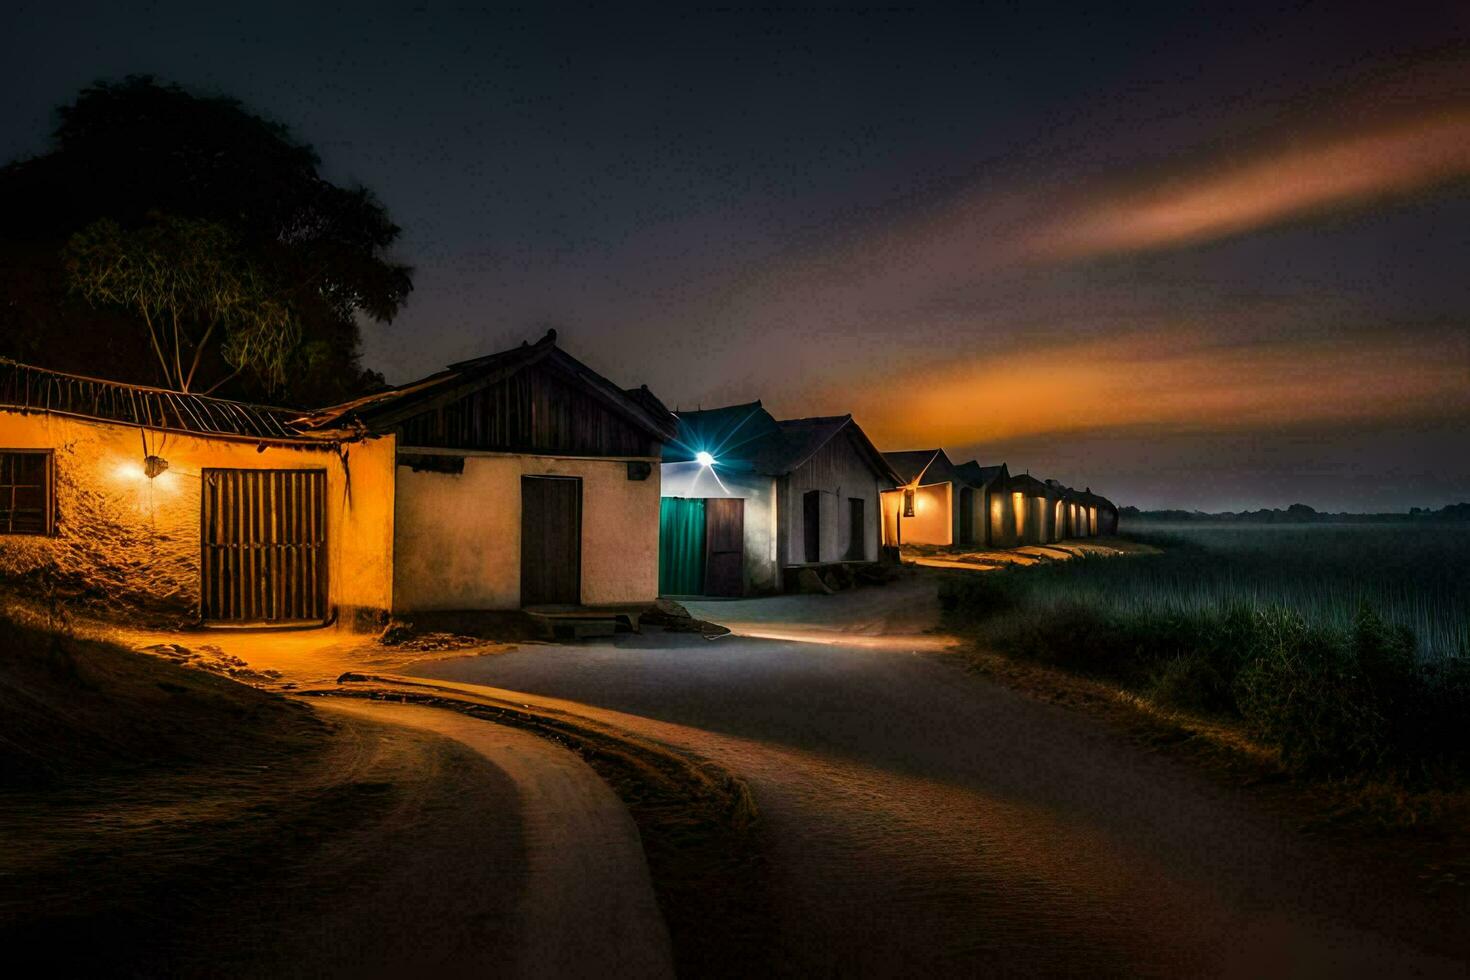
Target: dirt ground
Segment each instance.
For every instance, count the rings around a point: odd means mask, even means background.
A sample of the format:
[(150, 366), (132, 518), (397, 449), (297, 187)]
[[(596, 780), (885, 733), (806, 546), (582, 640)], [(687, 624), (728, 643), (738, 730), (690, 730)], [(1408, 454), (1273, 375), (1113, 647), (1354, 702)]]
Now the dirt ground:
[(5, 948), (21, 962), (34, 955), (59, 974), (223, 976), (338, 975), (402, 976), (428, 968), (453, 976), (481, 972), (491, 957), (513, 948), (512, 926), (527, 883), (527, 864), (513, 781), (468, 748), (434, 735), (345, 716), (308, 749), (270, 762), (189, 767), (72, 783), (58, 792), (0, 794), (0, 822), (7, 842), (0, 860)]
[[(165, 648), (146, 658), (108, 643), (79, 641), (3, 621), (0, 706), (0, 939), (15, 960), (37, 957), (60, 973), (199, 976), (591, 975), (609, 969), (623, 975), (672, 975), (670, 942), (654, 898), (637, 830), (608, 786), (572, 751), (527, 733), (440, 710), (358, 702), (288, 700), (218, 675), (226, 670), (271, 687), (292, 683), (261, 662), (241, 666), (223, 649), (196, 655), (170, 639), (144, 637)], [(323, 644), (342, 647), (348, 660), (376, 655), (347, 638), (297, 633), (278, 647), (259, 637), (253, 645), (280, 650), (283, 664)]]
[(935, 602), (932, 578), (918, 573), (891, 587), (842, 594), (693, 604), (694, 615), (766, 634), (714, 640), (655, 634), (577, 646), (421, 663), (414, 674), (512, 690), (529, 703), (559, 706), (701, 753), (747, 778), (754, 792), (774, 869), (779, 930), (772, 940), (780, 972), (868, 975), (989, 971), (1033, 975), (1465, 975), (1469, 919), (1463, 894), (1426, 894), (1409, 883), (1389, 883), (1176, 760), (1148, 752), (1097, 723), (957, 670), (932, 654), (947, 639), (923, 631)]
[(1463, 889), (1427, 889), (1299, 831), (1244, 792), (1222, 785), (1169, 753), (1150, 751), (1090, 718), (1032, 698), (945, 662), (953, 639), (937, 632), (936, 574), (919, 568), (891, 586), (842, 593), (689, 604), (692, 615), (731, 626), (737, 634), (719, 639), (656, 632), (576, 645), (527, 644), (425, 654), (385, 651), (357, 640), (308, 635), (283, 643), (223, 635), (216, 641), (291, 684), (379, 660), (381, 670), (462, 683), (535, 707), (571, 712), (708, 758), (747, 779), (761, 812), (760, 843), (770, 860), (777, 925), (764, 958), (783, 974), (1005, 973), (1027, 975), (1464, 976), (1470, 959), (1470, 900)]
[[(514, 799), (485, 810), (477, 836), (495, 835), (503, 848), (518, 843), (524, 871), (516, 885), (505, 942), (472, 942), (463, 964), (468, 972), (521, 976), (588, 976), (599, 974), (655, 978), (673, 976), (669, 938), (656, 904), (637, 830), (624, 807), (594, 772), (578, 756), (535, 735), (439, 709), (363, 701), (320, 699), (315, 706), (331, 715), (432, 732), (472, 748), (512, 783)], [(463, 877), (476, 880), (463, 891), (449, 886), (435, 892), (457, 905), (474, 899), (465, 893), (497, 889), (493, 877), (480, 878), (473, 867), (473, 837), (465, 842)], [(513, 819), (516, 834), (494, 825)], [(462, 809), (478, 810), (474, 800), (466, 800)]]

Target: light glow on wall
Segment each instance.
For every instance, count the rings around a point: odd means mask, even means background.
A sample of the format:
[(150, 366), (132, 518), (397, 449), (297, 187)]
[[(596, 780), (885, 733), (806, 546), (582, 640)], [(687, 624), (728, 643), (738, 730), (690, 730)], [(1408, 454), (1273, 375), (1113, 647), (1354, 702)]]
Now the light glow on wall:
[(1024, 494), (1015, 491), (1012, 495), (1013, 512), (1015, 513), (1016, 528), (1016, 532), (1018, 536), (1024, 533), (1026, 524), (1026, 513), (1024, 503)]

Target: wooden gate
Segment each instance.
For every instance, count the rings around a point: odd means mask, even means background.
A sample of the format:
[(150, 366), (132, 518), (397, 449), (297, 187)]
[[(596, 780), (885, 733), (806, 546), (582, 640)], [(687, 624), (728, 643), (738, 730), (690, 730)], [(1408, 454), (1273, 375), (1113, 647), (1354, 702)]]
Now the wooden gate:
[(744, 499), (738, 498), (707, 498), (706, 503), (706, 557), (704, 590), (706, 594), (716, 596), (739, 596), (743, 594), (744, 537), (743, 532)]
[(201, 538), (202, 545), (201, 618), (208, 622), (321, 622), (327, 618), (326, 501), (326, 470), (204, 469), (202, 475)]
[(580, 478), (561, 477), (523, 476), (521, 482), (522, 525), (521, 530), (521, 603), (523, 607), (547, 605), (580, 605), (580, 592), (582, 487)]

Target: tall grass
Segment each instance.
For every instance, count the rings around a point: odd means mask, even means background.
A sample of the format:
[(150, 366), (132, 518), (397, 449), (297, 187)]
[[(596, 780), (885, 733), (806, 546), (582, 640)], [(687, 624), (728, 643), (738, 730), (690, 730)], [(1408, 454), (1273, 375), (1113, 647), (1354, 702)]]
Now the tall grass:
[(1470, 743), (1462, 734), (1470, 709), (1470, 644), (1467, 640), (1470, 528), (1315, 528), (1266, 528), (1142, 535), (1165, 549), (1158, 555), (1094, 558), (956, 577), (946, 583), (941, 596), (950, 624), (1009, 654), (1116, 681), (1159, 704), (1238, 720), (1280, 750), (1286, 765), (1301, 772), (1338, 774), (1389, 773), (1414, 779), (1466, 776)]
[(1257, 611), (1284, 607), (1316, 627), (1349, 628), (1366, 604), (1389, 623), (1412, 631), (1417, 654), (1426, 659), (1470, 653), (1470, 526), (1345, 525), (1251, 526), (1148, 525), (1144, 531), (1128, 530), (1128, 537), (1163, 548), (1164, 554), (1131, 560), (1093, 559), (1036, 568), (1037, 601), (1098, 603), (1119, 611), (1155, 615), (1184, 614), (1240, 605)]

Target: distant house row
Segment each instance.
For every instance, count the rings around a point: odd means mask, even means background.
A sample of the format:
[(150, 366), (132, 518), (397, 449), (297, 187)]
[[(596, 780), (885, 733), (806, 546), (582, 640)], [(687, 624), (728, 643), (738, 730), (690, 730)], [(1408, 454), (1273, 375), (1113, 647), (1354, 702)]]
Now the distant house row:
[(942, 449), (880, 453), (851, 416), (777, 420), (759, 402), (677, 413), (677, 436), (663, 448), (660, 527), (660, 593), (666, 595), (744, 596), (785, 589), (793, 571), (806, 567), (876, 560), (880, 546), (926, 545), (1008, 549), (1117, 532), (1118, 509), (1106, 498), (1024, 474), (1012, 477), (1005, 463), (983, 466), (972, 460), (956, 466)]
[(777, 421), (758, 402), (714, 410), (672, 413), (646, 388), (622, 388), (564, 352), (551, 332), (536, 343), (452, 365), (442, 372), (344, 404), (307, 413), (63, 374), (0, 361), (0, 576), (56, 594), (220, 625), (344, 622), (368, 627), (392, 613), (637, 606), (662, 595), (751, 595), (782, 590), (795, 569), (876, 560), (883, 545), (924, 544), (1000, 547), (1113, 531), (1117, 510), (1103, 498), (971, 462), (955, 467), (941, 450), (883, 455), (850, 416)]
[(955, 465), (942, 448), (884, 454), (900, 480), (900, 487), (884, 492), (884, 540), (892, 545), (919, 544), (1006, 548), (1053, 543), (1066, 539), (1117, 533), (1118, 509), (1109, 500), (1086, 489), (1080, 492), (1052, 480), (1042, 480), (1025, 473), (1013, 476), (1005, 463), (983, 466), (973, 460)]

